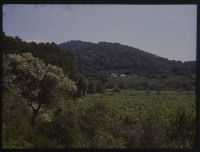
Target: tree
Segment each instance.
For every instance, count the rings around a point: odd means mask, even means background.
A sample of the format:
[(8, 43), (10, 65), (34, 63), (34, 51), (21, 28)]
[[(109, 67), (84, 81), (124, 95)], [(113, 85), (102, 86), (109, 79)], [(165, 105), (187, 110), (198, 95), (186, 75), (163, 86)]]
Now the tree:
[(78, 97), (85, 96), (87, 93), (87, 88), (88, 88), (86, 79), (85, 78), (83, 75), (80, 75), (79, 82), (78, 80), (77, 87), (78, 87), (77, 94)]
[(33, 57), (31, 53), (25, 53), (21, 54), (8, 54), (3, 56), (3, 73), (4, 71), (3, 84), (5, 89), (10, 89), (12, 88), (18, 91), (19, 94), (25, 99), (32, 110), (32, 125), (34, 129), (35, 124), (35, 120), (42, 106), (48, 106), (52, 102), (59, 98), (59, 95), (65, 95), (69, 97), (73, 96), (77, 89), (75, 83), (68, 78), (64, 73), (62, 69), (56, 66), (49, 65), (51, 64), (46, 65), (43, 60)]
[(124, 83), (122, 82), (120, 82), (118, 87), (121, 89), (125, 89), (126, 88)]
[(43, 43), (27, 42), (23, 41), (18, 37), (13, 38), (15, 37), (6, 36), (3, 32), (2, 35), (2, 51), (6, 53), (21, 53), (30, 52), (36, 57), (40, 59), (43, 59), (46, 64), (48, 63), (62, 68), (65, 74), (66, 73), (70, 79), (75, 80), (75, 79), (78, 74), (78, 69), (76, 69), (76, 67), (74, 63), (75, 59), (73, 53), (67, 53), (61, 50), (57, 44), (53, 43)]
[(98, 78), (101, 82), (105, 84), (108, 80), (108, 76), (109, 77), (108, 73), (103, 70), (102, 70), (98, 72)]
[(89, 82), (88, 89), (88, 93), (96, 93), (97, 84), (96, 84), (94, 80), (92, 80)]
[(98, 82), (97, 85), (96, 92), (99, 93), (104, 93), (105, 89), (105, 85), (101, 82)]

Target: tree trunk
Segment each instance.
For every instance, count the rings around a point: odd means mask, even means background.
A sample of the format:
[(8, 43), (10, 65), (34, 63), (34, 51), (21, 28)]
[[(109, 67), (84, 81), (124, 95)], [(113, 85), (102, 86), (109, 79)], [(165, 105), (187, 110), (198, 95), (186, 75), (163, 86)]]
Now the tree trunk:
[(33, 110), (32, 123), (31, 121), (32, 127), (33, 128), (35, 128), (35, 122), (37, 115), (38, 111), (34, 110)]
[(41, 105), (40, 103), (36, 109), (32, 106), (33, 115), (32, 116), (32, 122), (31, 123), (33, 128), (35, 128), (35, 121), (39, 111), (41, 107)]

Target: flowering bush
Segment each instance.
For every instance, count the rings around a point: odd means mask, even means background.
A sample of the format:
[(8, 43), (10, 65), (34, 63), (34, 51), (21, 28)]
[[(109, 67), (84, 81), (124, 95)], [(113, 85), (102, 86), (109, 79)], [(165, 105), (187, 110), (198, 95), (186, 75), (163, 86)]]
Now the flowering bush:
[(36, 58), (30, 53), (24, 53), (22, 54), (11, 54), (3, 55), (3, 83), (4, 89), (14, 89), (23, 97), (27, 100), (28, 104), (33, 110), (33, 124), (34, 126), (34, 121), (37, 114), (41, 107), (41, 106), (48, 105), (57, 98), (60, 94), (65, 96), (72, 97), (75, 92), (76, 92), (77, 88), (74, 82), (67, 77), (64, 73), (62, 69), (56, 66), (50, 65), (51, 64), (45, 65), (43, 60)]

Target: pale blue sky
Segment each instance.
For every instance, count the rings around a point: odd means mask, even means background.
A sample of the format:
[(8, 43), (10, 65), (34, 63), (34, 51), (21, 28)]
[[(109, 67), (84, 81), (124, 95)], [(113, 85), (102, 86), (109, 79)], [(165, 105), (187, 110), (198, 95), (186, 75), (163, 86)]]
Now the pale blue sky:
[(197, 9), (196, 5), (3, 5), (3, 31), (10, 36), (18, 36), (26, 41), (49, 42), (62, 43), (71, 40), (78, 40), (94, 42), (104, 41), (111, 42), (118, 42), (122, 44), (129, 45), (154, 54), (171, 59), (184, 61), (195, 60), (196, 58), (196, 21)]

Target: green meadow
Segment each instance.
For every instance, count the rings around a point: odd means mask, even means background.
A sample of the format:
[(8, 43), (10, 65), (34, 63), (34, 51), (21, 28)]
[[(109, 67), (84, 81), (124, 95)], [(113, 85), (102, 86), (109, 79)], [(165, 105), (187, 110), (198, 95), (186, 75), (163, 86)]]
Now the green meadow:
[(75, 104), (76, 125), (79, 126), (78, 133), (82, 138), (77, 138), (84, 143), (79, 147), (96, 148), (94, 147), (101, 148), (191, 148), (195, 141), (195, 137), (196, 103), (194, 91), (146, 91), (126, 90), (122, 90), (119, 92), (113, 92), (112, 90), (108, 90), (102, 94), (91, 94), (81, 98), (73, 104)]
[(137, 148), (141, 149), (148, 148), (171, 148), (175, 149), (186, 148), (192, 148), (195, 143), (196, 131), (196, 106), (195, 91), (147, 91), (125, 90), (120, 90), (120, 92), (116, 92), (112, 90), (107, 90), (101, 94), (89, 94), (76, 100), (62, 101), (53, 106), (46, 108), (42, 108), (36, 120), (36, 125), (33, 129), (30, 123), (31, 117), (31, 112), (22, 98), (13, 92), (5, 93), (3, 97), (4, 104), (3, 105), (3, 147), (6, 148), (88, 148)]

